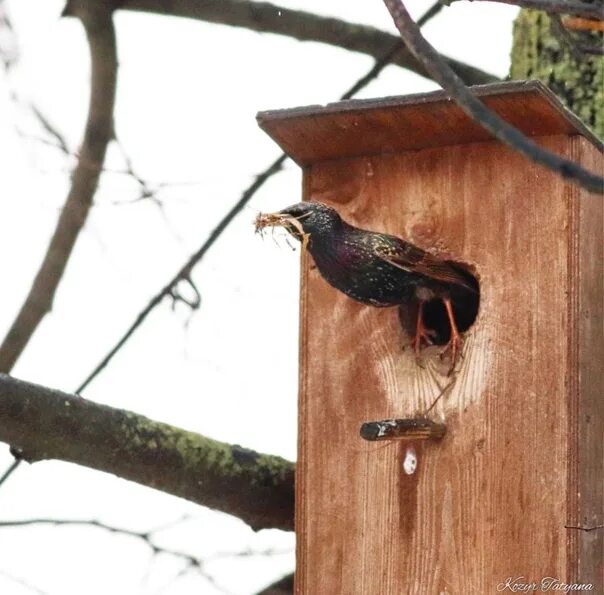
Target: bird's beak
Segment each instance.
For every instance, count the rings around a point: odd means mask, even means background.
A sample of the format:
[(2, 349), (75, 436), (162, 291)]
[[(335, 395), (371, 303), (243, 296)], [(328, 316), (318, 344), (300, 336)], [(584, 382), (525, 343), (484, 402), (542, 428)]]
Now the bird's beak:
[(310, 235), (304, 231), (303, 227), (298, 218), (286, 212), (277, 212), (265, 214), (259, 213), (255, 221), (255, 229), (257, 233), (268, 227), (283, 227), (292, 235), (303, 243), (303, 248), (306, 248)]

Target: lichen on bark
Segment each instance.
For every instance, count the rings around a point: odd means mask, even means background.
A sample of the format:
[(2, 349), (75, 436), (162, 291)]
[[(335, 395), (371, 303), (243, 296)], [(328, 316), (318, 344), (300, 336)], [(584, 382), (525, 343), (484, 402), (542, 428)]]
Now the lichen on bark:
[[(532, 10), (521, 10), (514, 24), (510, 75), (512, 79), (538, 79), (547, 85), (562, 101), (571, 110), (600, 137), (604, 137), (604, 57), (571, 50), (568, 43), (556, 35), (550, 18), (546, 13)], [(581, 42), (597, 46), (602, 44), (602, 34), (597, 32), (581, 33)]]
[(270, 528), (292, 530), (294, 511), (294, 464), (277, 456), (264, 454), (233, 444), (228, 444), (124, 410), (113, 408), (72, 395), (22, 381), (0, 373), (0, 441), (14, 446), (20, 457), (30, 462), (48, 459), (63, 460), (107, 472), (238, 517), (255, 529)]

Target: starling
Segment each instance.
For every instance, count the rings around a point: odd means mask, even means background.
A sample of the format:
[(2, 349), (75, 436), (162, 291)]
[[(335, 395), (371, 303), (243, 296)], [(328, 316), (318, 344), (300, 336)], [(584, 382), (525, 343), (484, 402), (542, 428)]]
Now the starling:
[(361, 229), (346, 223), (334, 209), (318, 202), (301, 202), (275, 213), (259, 215), (256, 221), (256, 230), (278, 226), (283, 227), (309, 250), (321, 275), (331, 285), (356, 301), (378, 307), (384, 307), (417, 304), (417, 316), (413, 346), (417, 355), (423, 342), (432, 345), (435, 332), (424, 324), (424, 310), (426, 304), (439, 300), (444, 304), (449, 330), (447, 346), (443, 352), (450, 350), (453, 366), (462, 342), (455, 314), (454, 306), (468, 299), (476, 304), (478, 288), (474, 278), (454, 262), (438, 258), (408, 242), (395, 236)]

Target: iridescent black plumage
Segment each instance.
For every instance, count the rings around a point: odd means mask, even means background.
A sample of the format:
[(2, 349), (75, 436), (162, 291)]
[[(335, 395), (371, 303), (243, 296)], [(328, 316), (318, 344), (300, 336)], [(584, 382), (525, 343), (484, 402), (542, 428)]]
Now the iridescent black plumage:
[(424, 304), (436, 299), (443, 300), (451, 326), (450, 340), (455, 342), (452, 346), (453, 356), (460, 341), (454, 318), (452, 305), (477, 296), (477, 286), (474, 278), (453, 262), (437, 258), (410, 243), (392, 235), (360, 229), (345, 222), (334, 209), (317, 202), (296, 204), (273, 214), (260, 216), (257, 224), (259, 228), (275, 225), (283, 226), (297, 238), (304, 241), (324, 279), (334, 287), (357, 301), (379, 307), (383, 307), (414, 303), (419, 304), (416, 344), (416, 349), (423, 338), (429, 342), (430, 332), (423, 327), (422, 313)]

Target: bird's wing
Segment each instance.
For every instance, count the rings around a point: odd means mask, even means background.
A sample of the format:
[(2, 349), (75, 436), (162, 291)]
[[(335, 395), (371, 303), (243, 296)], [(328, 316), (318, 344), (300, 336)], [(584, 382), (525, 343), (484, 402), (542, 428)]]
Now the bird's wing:
[(470, 284), (462, 272), (448, 261), (440, 259), (421, 249), (396, 237), (396, 241), (388, 244), (379, 243), (374, 246), (375, 254), (390, 264), (405, 271), (422, 275), (440, 282), (453, 284), (461, 286), (471, 291), (477, 291)]

